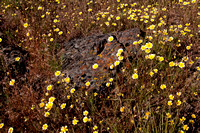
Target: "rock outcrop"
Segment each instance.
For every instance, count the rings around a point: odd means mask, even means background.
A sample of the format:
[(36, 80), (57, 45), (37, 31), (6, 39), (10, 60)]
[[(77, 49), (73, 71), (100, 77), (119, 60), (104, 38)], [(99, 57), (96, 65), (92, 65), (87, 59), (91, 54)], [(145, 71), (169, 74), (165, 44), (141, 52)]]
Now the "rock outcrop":
[[(0, 77), (1, 77), (0, 79), (2, 80), (6, 73), (7, 72), (9, 72), (12, 79), (13, 78), (17, 76), (24, 75), (27, 71), (26, 69), (28, 57), (29, 57), (28, 52), (19, 47), (13, 46), (15, 45), (9, 45), (5, 43), (7, 42), (3, 42), (1, 43), (0, 52), (0, 67), (1, 65), (0, 72), (1, 72)], [(18, 61), (17, 59), (18, 56)]]
[[(118, 32), (114, 32), (105, 34), (94, 35), (83, 38), (75, 39), (68, 42), (64, 44), (64, 47), (65, 51), (63, 57), (63, 71), (67, 73), (71, 80), (71, 81), (76, 84), (74, 85), (80, 87), (84, 87), (86, 82), (89, 81), (90, 83), (90, 88), (98, 88), (109, 79), (103, 78), (109, 75), (115, 74), (117, 70), (116, 68), (119, 68), (122, 63), (127, 62), (124, 60), (121, 60), (119, 65), (118, 65), (113, 69), (110, 68), (110, 66), (115, 65), (114, 62), (119, 61), (118, 56), (115, 55), (118, 53), (118, 49), (123, 49), (123, 53), (122, 54), (124, 58), (124, 59), (128, 57), (129, 56), (133, 56), (137, 50), (133, 44), (134, 41), (138, 41), (142, 32), (137, 28), (127, 30)], [(95, 63), (99, 65), (97, 69), (93, 69), (93, 67), (92, 67)], [(111, 36), (113, 36), (113, 41), (109, 42), (108, 39)]]

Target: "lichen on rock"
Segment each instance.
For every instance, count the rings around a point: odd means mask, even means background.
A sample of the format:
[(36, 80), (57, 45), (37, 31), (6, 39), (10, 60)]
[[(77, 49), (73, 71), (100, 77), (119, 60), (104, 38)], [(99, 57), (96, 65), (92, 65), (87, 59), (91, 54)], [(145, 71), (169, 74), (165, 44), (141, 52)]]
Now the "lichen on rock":
[[(65, 51), (63, 57), (63, 71), (67, 73), (72, 80), (72, 81), (76, 86), (80, 87), (85, 86), (85, 82), (90, 81), (91, 85), (89, 86), (92, 88), (96, 88), (96, 89), (102, 85), (106, 79), (106, 76), (116, 74), (116, 69), (111, 69), (110, 66), (115, 66), (119, 63), (117, 61), (120, 63), (126, 62), (122, 60), (120, 61), (118, 56), (116, 55), (119, 49), (123, 49), (123, 51), (121, 59), (125, 57), (133, 56), (136, 52), (137, 50), (135, 46), (133, 44), (134, 41), (137, 41), (141, 38), (137, 35), (141, 35), (141, 31), (137, 28), (127, 30), (118, 32), (114, 32), (105, 34), (99, 34), (77, 39), (72, 40), (64, 44), (64, 47)], [(92, 67), (95, 63), (99, 65), (97, 69), (93, 69), (93, 67)], [(107, 39), (112, 36), (113, 40), (111, 42)], [(116, 67), (120, 67), (120, 65), (119, 66)]]

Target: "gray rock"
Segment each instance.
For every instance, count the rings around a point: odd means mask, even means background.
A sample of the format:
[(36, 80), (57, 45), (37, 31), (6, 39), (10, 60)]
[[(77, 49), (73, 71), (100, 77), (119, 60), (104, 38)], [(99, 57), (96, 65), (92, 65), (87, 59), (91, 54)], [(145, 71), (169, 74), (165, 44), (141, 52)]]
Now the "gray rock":
[[(124, 51), (124, 57), (127, 57), (136, 52), (136, 48), (134, 47), (132, 43), (137, 40), (139, 40), (138, 34), (141, 35), (141, 31), (137, 28), (127, 30), (118, 32), (114, 32), (105, 34), (97, 34), (83, 38), (80, 38), (72, 40), (64, 44), (64, 47), (65, 51), (63, 57), (63, 69), (72, 80), (73, 83), (76, 83), (76, 86), (80, 87), (84, 87), (86, 82), (88, 81), (91, 83), (90, 88), (96, 88), (103, 85), (101, 84), (105, 82), (106, 78), (105, 77), (109, 75), (116, 73), (116, 69), (110, 70), (110, 65), (115, 64), (113, 63), (119, 59), (116, 55), (119, 48), (122, 48)], [(111, 37), (109, 36), (114, 36), (114, 40), (112, 42), (108, 42), (108, 37)], [(96, 62), (98, 64), (98, 68), (94, 70), (92, 67)], [(121, 63), (126, 61), (121, 61)]]

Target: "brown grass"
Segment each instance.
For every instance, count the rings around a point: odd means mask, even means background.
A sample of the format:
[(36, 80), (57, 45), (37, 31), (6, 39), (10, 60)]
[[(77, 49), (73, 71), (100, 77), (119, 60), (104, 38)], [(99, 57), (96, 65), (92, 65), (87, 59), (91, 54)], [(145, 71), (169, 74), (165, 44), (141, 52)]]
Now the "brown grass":
[[(151, 0), (146, 1), (130, 1), (96, 0), (95, 2), (86, 0), (72, 0), (68, 1), (62, 0), (22, 0), (16, 1), (2, 0), (0, 6), (0, 31), (3, 33), (1, 45), (1, 52), (5, 44), (15, 47), (20, 47), (29, 53), (25, 66), (28, 71), (24, 74), (18, 74), (10, 70), (10, 68), (5, 62), (1, 61), (3, 66), (0, 84), (1, 89), (0, 124), (5, 123), (0, 132), (8, 132), (9, 128), (13, 127), (15, 132), (59, 132), (62, 126), (68, 125), (68, 132), (156, 132), (195, 132), (199, 131), (200, 116), (199, 75), (199, 17), (200, 15), (198, 1), (188, 4), (183, 2), (162, 0), (157, 1)], [(146, 32), (145, 38), (141, 38), (143, 41), (142, 45), (149, 41), (146, 36), (152, 36), (153, 47), (150, 52), (164, 58), (162, 62), (154, 58), (153, 60), (145, 59), (146, 53), (140, 50), (137, 57), (133, 57), (134, 62), (130, 62), (129, 67), (123, 66), (126, 72), (120, 72), (114, 79), (110, 93), (98, 92), (96, 97), (93, 92), (88, 91), (88, 95), (85, 94), (87, 90), (83, 91), (76, 88), (75, 94), (69, 93), (72, 88), (70, 82), (68, 90), (62, 80), (65, 76), (55, 77), (54, 72), (62, 69), (62, 61), (58, 55), (62, 48), (62, 43), (75, 38), (85, 37), (98, 32), (107, 33), (114, 31), (122, 31), (136, 26)], [(40, 107), (40, 102), (46, 104), (51, 96), (56, 98), (56, 99), (48, 117), (44, 117), (44, 113), (48, 110)], [(169, 67), (171, 60), (175, 63), (184, 62), (185, 68), (180, 68), (179, 66)], [(84, 117), (83, 113), (86, 109), (89, 113), (88, 118), (92, 119), (86, 123), (82, 122)], [(173, 105), (169, 107), (168, 103), (170, 94), (174, 95)], [(133, 80), (131, 76), (135, 71), (136, 68), (139, 79)], [(154, 21), (142, 17), (147, 13), (150, 19), (155, 14)], [(52, 91), (47, 91), (46, 87), (52, 83), (53, 87)], [(10, 79), (15, 79), (14, 87), (9, 85)], [(41, 129), (45, 123), (49, 125), (47, 131)], [(71, 124), (75, 117), (79, 121), (77, 125)], [(66, 108), (62, 110), (59, 105), (66, 102)], [(165, 84), (167, 88), (160, 90), (160, 84)], [(151, 30), (147, 28), (151, 25), (156, 25), (155, 29)], [(136, 13), (132, 21), (129, 15)], [(181, 100), (181, 105), (177, 105), (177, 100)], [(28, 23), (28, 27), (24, 28), (24, 23)], [(166, 39), (170, 37), (174, 37), (172, 41)], [(152, 78), (148, 73), (154, 72)], [(171, 117), (167, 118), (167, 113), (170, 113)], [(6, 57), (1, 53), (2, 60)], [(162, 34), (167, 29), (167, 35)], [(153, 70), (158, 68), (158, 74)], [(180, 97), (176, 94), (181, 91)], [(190, 59), (184, 61), (186, 56)], [(118, 15), (120, 20), (115, 20)], [(183, 117), (187, 120), (181, 121)], [(37, 9), (40, 5), (42, 9)], [(109, 22), (108, 27), (105, 22)], [(182, 28), (177, 27), (182, 24)], [(187, 50), (187, 46), (192, 47)], [(143, 21), (148, 20), (147, 24)], [(63, 32), (60, 36), (59, 31)], [(94, 129), (95, 124), (98, 128)], [(158, 27), (159, 23), (163, 25)], [(167, 8), (165, 12), (163, 8)], [(128, 10), (132, 10), (131, 14)], [(53, 37), (53, 41), (49, 40)], [(185, 129), (188, 125), (189, 129)], [(107, 18), (111, 17), (110, 21)]]

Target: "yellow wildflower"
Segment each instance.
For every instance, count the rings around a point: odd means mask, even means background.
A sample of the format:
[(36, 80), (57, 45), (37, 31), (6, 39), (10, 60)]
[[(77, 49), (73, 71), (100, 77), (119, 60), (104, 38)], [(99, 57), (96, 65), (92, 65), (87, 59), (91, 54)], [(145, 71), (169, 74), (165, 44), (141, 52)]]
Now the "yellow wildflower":
[(132, 76), (133, 79), (138, 79), (138, 74), (136, 73), (135, 72)]
[(155, 25), (150, 25), (149, 28), (151, 30), (153, 30), (155, 27)]
[(61, 129), (61, 133), (66, 133), (68, 131), (67, 126), (62, 126)]
[(27, 28), (28, 27), (28, 23), (24, 23), (24, 27)]
[(118, 48), (118, 53), (120, 53), (120, 55), (123, 51), (123, 49), (121, 47), (119, 50)]
[[(183, 133), (185, 132), (181, 130), (177, 133)], [(179, 1), (180, 1), (181, 0), (179, 0)]]
[(68, 77), (67, 77), (63, 80), (67, 83), (69, 83), (70, 82), (70, 78)]
[(152, 54), (148, 55), (148, 58), (152, 60), (155, 56), (155, 54)]
[(139, 42), (135, 41), (134, 40), (133, 45), (137, 45), (138, 43)]
[(109, 81), (112, 82), (113, 80), (113, 78), (110, 78)]
[(75, 125), (79, 122), (78, 121), (75, 117), (74, 120), (72, 122), (73, 125)]
[(89, 10), (88, 8), (88, 12), (91, 12), (92, 11), (91, 7)]
[(175, 93), (179, 96), (181, 95), (181, 92), (179, 92)]
[(168, 101), (168, 106), (171, 106), (172, 105), (172, 101)]
[(98, 128), (96, 125), (93, 127), (93, 130), (99, 129)]
[(173, 37), (169, 37), (168, 41), (171, 42), (173, 39)]
[(44, 102), (42, 102), (39, 104), (40, 108), (44, 107), (45, 103), (44, 105)]
[(153, 69), (153, 70), (156, 74), (158, 71), (158, 69)]
[(83, 113), (83, 115), (87, 116), (89, 113), (86, 109)]
[(189, 26), (190, 26), (190, 23), (187, 23), (184, 25)]
[(20, 59), (20, 57), (16, 57), (15, 60), (15, 61), (19, 61)]
[(190, 120), (188, 121), (192, 124), (194, 124), (194, 120)]
[(53, 101), (57, 98), (53, 97), (50, 97), (49, 100), (49, 102), (55, 102)]
[(13, 129), (14, 131), (13, 127), (11, 127), (8, 129), (8, 133), (13, 133)]
[(38, 10), (42, 10), (42, 6), (40, 6), (39, 5)]
[(5, 123), (0, 123), (0, 129), (3, 128), (4, 124)]
[(186, 119), (187, 118), (183, 117), (179, 119), (181, 120), (180, 121), (181, 123), (185, 121)]
[(177, 106), (181, 105), (181, 101), (179, 100), (176, 102)]
[(90, 82), (88, 80), (85, 84), (87, 87), (90, 86)]
[(148, 48), (152, 48), (153, 46), (154, 45), (150, 42), (146, 43), (145, 47)]
[(63, 31), (61, 31), (57, 34), (62, 35), (63, 33)]
[(179, 62), (178, 66), (181, 68), (185, 67), (185, 66), (184, 62)]
[(66, 103), (62, 103), (60, 107), (62, 108), (60, 109), (64, 109), (66, 107)]
[(170, 125), (174, 125), (174, 120), (171, 120), (170, 123)]
[(61, 30), (59, 28), (55, 28), (57, 29), (55, 29), (53, 30), (57, 32)]
[(163, 83), (160, 87), (161, 89), (165, 89), (166, 87), (165, 83), (164, 85)]
[(146, 46), (144, 45), (143, 46), (142, 44), (141, 49), (143, 52), (146, 48)]
[(194, 3), (198, 0), (192, 0), (192, 3)]
[(179, 26), (178, 24), (178, 28), (182, 28), (182, 27), (181, 23)]
[(118, 57), (122, 54), (118, 52), (116, 55)]
[(150, 74), (151, 77), (155, 74), (151, 71)]
[(188, 62), (189, 57), (186, 56), (181, 59), (186, 62), (187, 60)]
[(70, 94), (71, 92), (72, 94), (75, 92), (75, 88), (73, 88), (70, 90)]
[(56, 23), (59, 21), (56, 19), (54, 19), (53, 22)]
[(56, 71), (55, 74), (55, 76), (58, 76), (62, 73), (60, 71)]
[(169, 61), (169, 66), (171, 67), (175, 66), (175, 64), (172, 60), (170, 63)]
[(106, 26), (109, 26), (111, 24), (109, 22), (105, 22)]
[(148, 38), (150, 41), (154, 38), (152, 36), (148, 36)]
[(137, 69), (134, 69), (134, 73), (138, 73)]
[(96, 62), (92, 67), (94, 68), (92, 69), (97, 69), (98, 68), (98, 64)]
[(88, 122), (88, 117), (86, 115), (83, 119), (84, 124), (85, 123)]
[(49, 91), (51, 90), (53, 86), (52, 85), (48, 85), (47, 88), (48, 92)]
[(161, 63), (164, 59), (164, 57), (159, 57), (159, 60)]
[(187, 130), (186, 131), (190, 128), (186, 125), (184, 125), (183, 128), (183, 130)]
[(45, 107), (45, 109), (48, 109), (50, 111), (53, 105), (53, 103), (52, 102), (48, 102)]
[(45, 16), (46, 15), (42, 15), (41, 18), (44, 18)]
[(194, 114), (191, 115), (192, 118), (196, 118), (196, 115)]
[(174, 98), (174, 97), (171, 93), (169, 96), (170, 100), (173, 100)]
[(45, 124), (42, 126), (42, 130), (47, 130), (48, 126), (49, 125)]
[(49, 112), (45, 112), (44, 116), (47, 117), (51, 114)]
[(110, 83), (106, 83), (106, 86), (109, 87), (110, 85)]
[(191, 49), (191, 46), (187, 46), (186, 49), (189, 50)]
[(147, 54), (151, 52), (151, 50), (149, 49), (145, 49), (145, 53), (147, 53)]
[(114, 39), (113, 35), (112, 37), (111, 35), (108, 39), (109, 42), (112, 42)]
[(118, 58), (120, 61), (123, 60), (124, 57), (123, 56), (119, 56)]
[(171, 118), (171, 114), (170, 113), (166, 113), (167, 118)]
[(95, 92), (94, 95), (95, 96), (99, 95)]
[(117, 66), (121, 63), (119, 61), (115, 61), (114, 65)]
[(117, 15), (116, 20), (120, 20), (120, 17), (118, 16)]
[(140, 44), (144, 41), (140, 39), (138, 42), (138, 44)]
[(147, 120), (149, 117), (150, 116), (145, 115), (144, 118), (145, 119)]
[(114, 26), (118, 25), (116, 23), (112, 23), (113, 27)]
[(110, 67), (110, 69), (113, 69), (114, 67), (113, 63)]
[(144, 114), (147, 116), (151, 115), (150, 114), (150, 112), (148, 111)]
[(10, 86), (13, 86), (15, 82), (15, 79), (12, 79), (9, 83)]
[(120, 108), (120, 112), (124, 112), (125, 107), (124, 106)]

